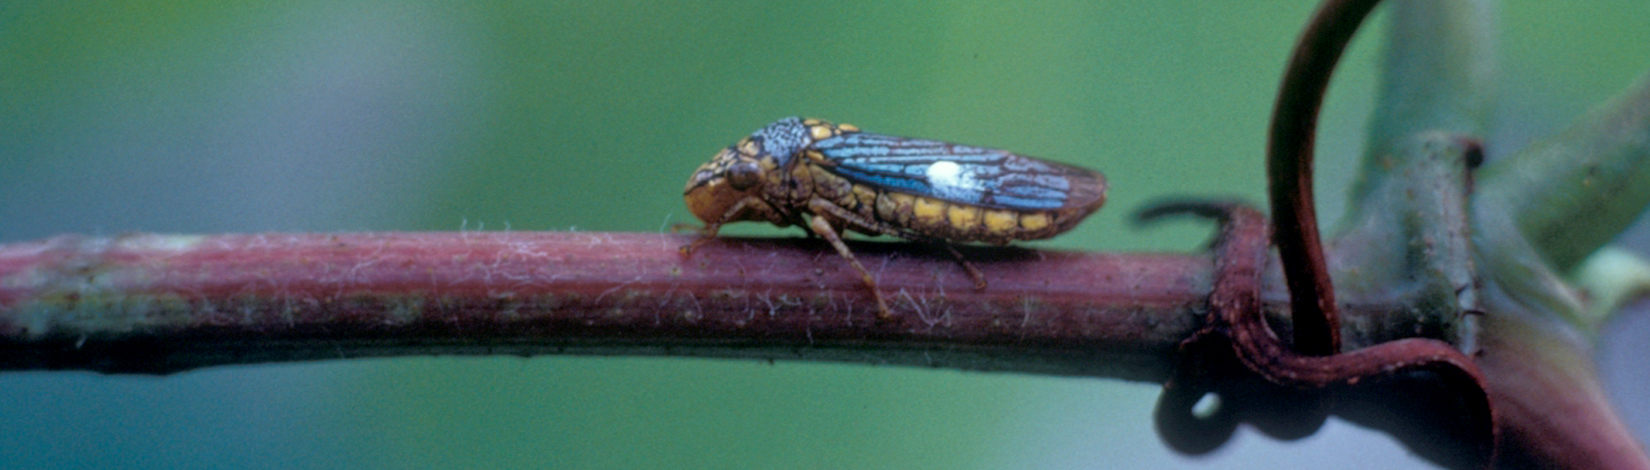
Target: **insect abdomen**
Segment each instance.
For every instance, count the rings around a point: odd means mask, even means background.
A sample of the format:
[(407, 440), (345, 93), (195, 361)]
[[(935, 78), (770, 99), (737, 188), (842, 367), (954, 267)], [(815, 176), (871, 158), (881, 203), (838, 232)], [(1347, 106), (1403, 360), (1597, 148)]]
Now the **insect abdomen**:
[(1047, 211), (1019, 211), (983, 207), (946, 201), (936, 198), (912, 195), (890, 191), (881, 191), (877, 198), (874, 217), (906, 230), (909, 238), (922, 238), (958, 242), (978, 242), (1002, 244), (1017, 240), (1032, 240), (1052, 237), (1069, 227), (1058, 213)]
[(1067, 230), (1092, 209), (1078, 213), (1055, 211), (1020, 211), (965, 204), (878, 188), (868, 185), (851, 183), (818, 167), (809, 170), (815, 196), (862, 218), (880, 223), (881, 227), (869, 227), (846, 220), (831, 220), (834, 224), (865, 233), (888, 235), (911, 239), (957, 242), (980, 242), (994, 244), (1004, 244), (1017, 240), (1033, 240), (1049, 238)]

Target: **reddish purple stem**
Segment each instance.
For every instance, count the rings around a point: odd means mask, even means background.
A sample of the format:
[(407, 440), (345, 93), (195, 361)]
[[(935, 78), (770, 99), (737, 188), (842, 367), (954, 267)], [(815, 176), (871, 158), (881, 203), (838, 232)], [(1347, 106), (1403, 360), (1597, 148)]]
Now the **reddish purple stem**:
[(1341, 349), (1337, 307), (1320, 240), (1313, 196), (1313, 151), (1318, 114), (1333, 71), (1345, 47), (1364, 19), (1381, 0), (1331, 0), (1323, 3), (1315, 13), (1293, 51), (1278, 93), (1269, 130), (1267, 154), (1270, 204), (1272, 209), (1274, 241), (1278, 248), (1291, 295), (1295, 351), (1309, 355), (1332, 355)]
[(1209, 259), (1196, 255), (1110, 254), (983, 248), (963, 250), (991, 283), (980, 291), (946, 254), (912, 244), (855, 243), (854, 250), (878, 279), (896, 318), (878, 322), (870, 295), (848, 264), (816, 240), (799, 239), (718, 239), (685, 258), (677, 250), (692, 237), (649, 234), (483, 232), (223, 235), (201, 236), (139, 235), (104, 238), (65, 236), (37, 242), (0, 245), (0, 369), (86, 369), (121, 372), (168, 372), (210, 365), (412, 354), (642, 354), (830, 360), (1161, 380), (1167, 374), (1175, 345), (1198, 326), (1193, 314), (1209, 289)]

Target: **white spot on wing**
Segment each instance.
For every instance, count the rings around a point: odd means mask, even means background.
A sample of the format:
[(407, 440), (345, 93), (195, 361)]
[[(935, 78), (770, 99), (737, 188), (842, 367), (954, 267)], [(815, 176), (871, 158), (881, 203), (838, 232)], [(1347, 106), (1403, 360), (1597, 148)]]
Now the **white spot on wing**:
[(966, 198), (978, 190), (978, 181), (976, 181), (972, 172), (967, 172), (957, 163), (949, 161), (940, 161), (930, 165), (925, 172), (929, 183), (936, 193), (943, 197)]
[(959, 182), (960, 166), (953, 162), (947, 161), (939, 161), (929, 166), (926, 173), (931, 185), (938, 187), (945, 186), (957, 186)]

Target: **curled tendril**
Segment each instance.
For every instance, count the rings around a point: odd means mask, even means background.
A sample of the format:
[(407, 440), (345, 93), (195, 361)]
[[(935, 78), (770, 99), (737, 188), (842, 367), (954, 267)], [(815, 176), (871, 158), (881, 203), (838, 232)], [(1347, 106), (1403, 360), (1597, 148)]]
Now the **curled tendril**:
[[(1222, 226), (1212, 248), (1215, 256), (1215, 277), (1205, 326), (1181, 345), (1182, 362), (1160, 398), (1156, 415), (1160, 431), (1173, 448), (1188, 453), (1204, 453), (1227, 441), (1238, 421), (1250, 422), (1271, 435), (1283, 438), (1302, 437), (1316, 431), (1327, 415), (1337, 411), (1334, 400), (1325, 399), (1356, 394), (1364, 387), (1378, 387), (1419, 377), (1444, 385), (1433, 401), (1416, 399), (1414, 409), (1393, 411), (1447, 419), (1447, 444), (1435, 444), (1439, 453), (1465, 446), (1475, 451), (1465, 457), (1470, 466), (1493, 461), (1496, 438), (1495, 415), (1480, 372), (1472, 360), (1445, 341), (1414, 337), (1327, 356), (1302, 355), (1285, 345), (1265, 321), (1260, 296), (1269, 238), (1266, 219), (1260, 212), (1241, 203), (1181, 201), (1155, 205), (1140, 214), (1143, 221), (1176, 214), (1191, 214), (1220, 220)], [(1222, 401), (1212, 412), (1198, 414), (1192, 408), (1211, 393)], [(1459, 416), (1439, 415), (1440, 408)]]

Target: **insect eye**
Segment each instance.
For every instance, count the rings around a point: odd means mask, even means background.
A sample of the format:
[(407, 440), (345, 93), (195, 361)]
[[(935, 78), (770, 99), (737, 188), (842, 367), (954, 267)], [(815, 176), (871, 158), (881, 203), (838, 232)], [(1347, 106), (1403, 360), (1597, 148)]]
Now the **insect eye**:
[(731, 187), (738, 190), (743, 190), (754, 186), (760, 181), (760, 170), (755, 162), (740, 162), (729, 166), (727, 170), (727, 179)]

